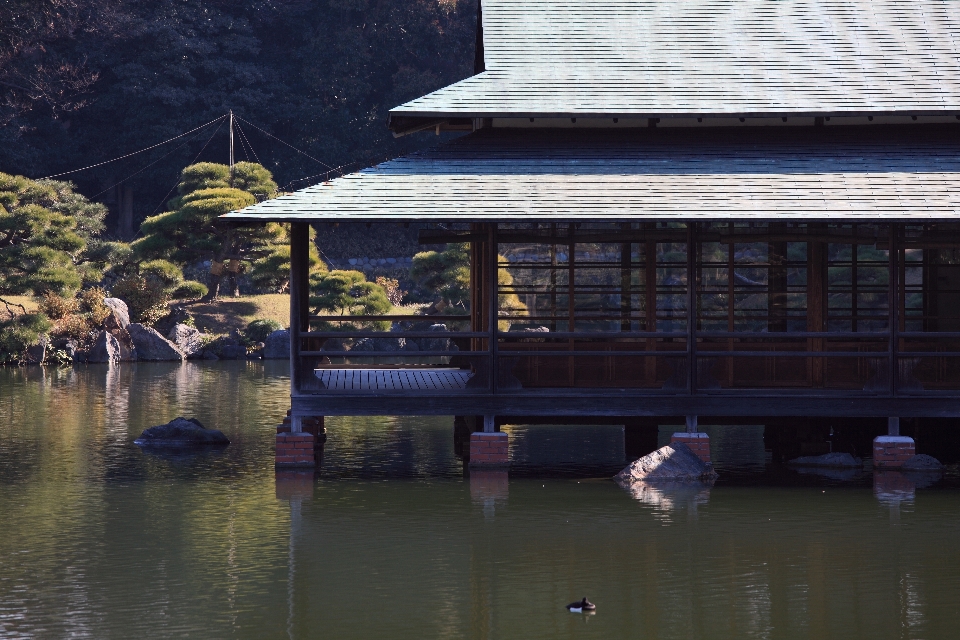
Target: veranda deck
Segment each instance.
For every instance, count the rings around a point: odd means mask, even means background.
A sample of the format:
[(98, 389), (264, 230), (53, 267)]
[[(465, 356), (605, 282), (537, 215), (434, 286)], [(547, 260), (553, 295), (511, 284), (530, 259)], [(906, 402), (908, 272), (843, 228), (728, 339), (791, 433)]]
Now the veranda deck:
[(430, 391), (463, 390), (472, 374), (469, 370), (445, 368), (423, 369), (348, 368), (327, 368), (314, 370), (324, 389), (333, 390), (409, 390)]

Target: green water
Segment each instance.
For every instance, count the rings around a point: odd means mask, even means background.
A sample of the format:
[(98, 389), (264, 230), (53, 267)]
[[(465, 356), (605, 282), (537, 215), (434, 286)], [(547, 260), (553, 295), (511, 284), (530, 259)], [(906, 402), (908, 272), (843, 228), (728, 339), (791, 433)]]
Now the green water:
[[(273, 428), (288, 406), (285, 363), (222, 362), (184, 365), (149, 364), (71, 369), (0, 369), (0, 637), (52, 638), (429, 638), (954, 638), (960, 626), (960, 488), (952, 475), (928, 488), (877, 485), (870, 474), (839, 481), (767, 469), (755, 427), (714, 435), (722, 482), (707, 491), (668, 490), (632, 495), (601, 476), (623, 465), (623, 440), (617, 427), (519, 427), (512, 429), (512, 476), (466, 476), (453, 454), (452, 418), (330, 418), (323, 470), (317, 479), (276, 483), (272, 462)], [(131, 444), (141, 430), (181, 414), (223, 430), (233, 442), (225, 451), (154, 456)], [(595, 616), (569, 614), (562, 605), (586, 595), (599, 606)]]

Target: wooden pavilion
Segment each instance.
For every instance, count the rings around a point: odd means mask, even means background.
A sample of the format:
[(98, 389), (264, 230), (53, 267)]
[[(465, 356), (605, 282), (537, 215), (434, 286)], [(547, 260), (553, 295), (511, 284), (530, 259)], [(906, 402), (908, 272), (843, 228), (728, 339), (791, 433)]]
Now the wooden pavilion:
[[(295, 433), (304, 415), (434, 414), (483, 416), (487, 433), (507, 419), (685, 417), (692, 432), (698, 418), (830, 416), (889, 419), (893, 437), (899, 417), (960, 417), (960, 1), (840, 0), (824, 4), (800, 0), (485, 0), (478, 16), (476, 75), (391, 110), (389, 125), (395, 134), (464, 130), (462, 138), (229, 214), (235, 222), (278, 220), (293, 223), (291, 291), (292, 416)], [(356, 316), (313, 316), (308, 304), (308, 225), (319, 222), (425, 224), (423, 243), (465, 243), (469, 245), (471, 300), (428, 317)], [(400, 338), (434, 345), (417, 351), (351, 351), (359, 340)], [(372, 319), (393, 322), (391, 332), (363, 329)]]

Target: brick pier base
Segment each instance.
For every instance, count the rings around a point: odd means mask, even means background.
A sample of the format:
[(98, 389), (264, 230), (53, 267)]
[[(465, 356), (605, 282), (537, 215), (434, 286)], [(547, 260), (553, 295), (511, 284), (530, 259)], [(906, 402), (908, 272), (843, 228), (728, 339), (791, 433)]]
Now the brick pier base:
[(301, 433), (281, 433), (276, 435), (275, 467), (316, 467), (314, 448), (315, 439), (313, 434), (303, 432)]
[(899, 468), (907, 460), (915, 455), (915, 443), (913, 438), (902, 436), (877, 436), (873, 442), (873, 463), (876, 468)]
[(509, 444), (509, 437), (507, 433), (501, 432), (473, 432), (470, 437), (470, 448), (469, 463), (470, 467), (479, 466), (507, 466), (509, 462), (508, 448)]
[(677, 432), (672, 435), (671, 442), (683, 442), (705, 463), (711, 463), (710, 446), (710, 442), (708, 434), (701, 432), (697, 433), (685, 432)]
[(292, 433), (290, 413), (289, 410), (282, 424), (277, 426), (275, 458), (275, 467), (280, 468), (299, 468), (314, 467), (318, 465), (326, 438), (323, 416), (313, 417), (304, 417), (301, 421), (302, 433)]

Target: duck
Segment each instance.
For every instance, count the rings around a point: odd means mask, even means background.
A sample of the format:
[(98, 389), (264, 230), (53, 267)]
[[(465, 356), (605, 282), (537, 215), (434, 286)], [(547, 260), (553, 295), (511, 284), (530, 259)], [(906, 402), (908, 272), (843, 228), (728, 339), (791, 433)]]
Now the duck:
[(571, 612), (576, 613), (587, 612), (596, 610), (596, 605), (590, 602), (586, 596), (580, 601), (571, 603), (565, 606)]

